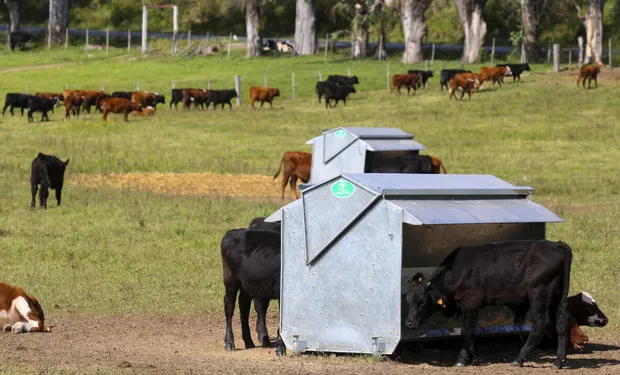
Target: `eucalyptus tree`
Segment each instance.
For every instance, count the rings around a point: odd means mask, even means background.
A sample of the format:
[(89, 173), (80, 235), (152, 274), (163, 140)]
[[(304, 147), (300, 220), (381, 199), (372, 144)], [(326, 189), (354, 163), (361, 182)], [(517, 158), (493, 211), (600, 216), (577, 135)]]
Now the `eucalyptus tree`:
[(19, 0), (3, 0), (8, 9), (10, 22), (10, 31), (13, 32), (20, 31), (20, 25)]
[(454, 0), (455, 5), (463, 28), (464, 36), (464, 41), (463, 62), (467, 64), (476, 62), (480, 56), (480, 49), (483, 43), (487, 30), (487, 26), (483, 16), (484, 9), (486, 4), (486, 0)]
[(296, 5), (295, 34), (295, 52), (300, 55), (311, 55), (316, 53), (317, 47), (316, 19), (315, 12), (315, 0), (297, 0)]
[(403, 57), (403, 63), (413, 63), (423, 61), (422, 48), (422, 41), (426, 31), (426, 27), (424, 14), (433, 0), (403, 0), (402, 3), (401, 16), (405, 40), (405, 51)]

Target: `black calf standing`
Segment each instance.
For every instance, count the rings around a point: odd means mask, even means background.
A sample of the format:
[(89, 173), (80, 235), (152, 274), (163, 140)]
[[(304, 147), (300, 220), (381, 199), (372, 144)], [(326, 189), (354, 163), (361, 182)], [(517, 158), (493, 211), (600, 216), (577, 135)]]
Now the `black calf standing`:
[(14, 115), (13, 108), (17, 108), (21, 109), (21, 114), (23, 117), (24, 109), (28, 108), (28, 94), (12, 93), (7, 93), (6, 95), (5, 104), (3, 108), (2, 115), (4, 116), (8, 107), (12, 117)]
[(58, 98), (49, 99), (35, 96), (28, 96), (28, 122), (34, 122), (33, 112), (41, 112), (42, 114), (41, 122), (45, 120), (45, 121), (49, 121), (49, 116), (48, 118), (47, 112), (52, 111), (58, 102)]
[(59, 159), (55, 156), (39, 153), (36, 158), (32, 161), (31, 168), (31, 190), (32, 194), (31, 209), (36, 207), (35, 201), (38, 185), (42, 186), (39, 194), (40, 204), (40, 208), (47, 209), (47, 199), (49, 195), (49, 189), (54, 189), (56, 194), (57, 204), (61, 206), (61, 198), (65, 171), (70, 159), (68, 159), (64, 162)]
[(217, 104), (221, 104), (222, 110), (227, 103), (232, 111), (232, 107), (231, 100), (238, 96), (237, 92), (233, 89), (230, 90), (213, 90), (209, 91), (207, 95), (208, 95), (207, 108), (208, 109), (210, 104), (213, 103), (215, 111)]

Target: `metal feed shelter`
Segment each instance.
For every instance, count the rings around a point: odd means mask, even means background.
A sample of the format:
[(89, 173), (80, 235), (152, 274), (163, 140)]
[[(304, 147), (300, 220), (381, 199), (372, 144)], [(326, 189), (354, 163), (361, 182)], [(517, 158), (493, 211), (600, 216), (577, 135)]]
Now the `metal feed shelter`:
[[(529, 187), (517, 187), (490, 175), (351, 174), (350, 174), (344, 174), (304, 189), (301, 198), (283, 207), (270, 216), (266, 221), (282, 221), (282, 248), (280, 324), (281, 335), (287, 347), (297, 353), (302, 350), (353, 353), (392, 354), (399, 342), (460, 335), (460, 321), (436, 314), (417, 330), (408, 329), (403, 325), (407, 315), (406, 293), (410, 290), (412, 276), (420, 271), (427, 277), (450, 252), (461, 246), (503, 241), (546, 239), (546, 222), (562, 222), (561, 218), (529, 199), (533, 190)], [(480, 311), (477, 334), (502, 334), (530, 330), (529, 325), (513, 326), (513, 312), (501, 307), (490, 307)]]
[(324, 131), (323, 134), (305, 143), (313, 145), (311, 173), (309, 182), (300, 187), (303, 188), (337, 176), (342, 173), (367, 173), (373, 160), (380, 158), (389, 158), (413, 154), (419, 154), (419, 150), (425, 150), (425, 146), (414, 140), (414, 136), (396, 128), (344, 127)]

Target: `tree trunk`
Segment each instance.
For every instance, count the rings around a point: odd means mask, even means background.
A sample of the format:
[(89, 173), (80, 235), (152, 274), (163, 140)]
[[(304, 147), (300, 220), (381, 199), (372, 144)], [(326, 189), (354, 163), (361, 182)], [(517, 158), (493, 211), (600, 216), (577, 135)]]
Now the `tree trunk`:
[(586, 46), (585, 63), (595, 62), (602, 65), (601, 59), (603, 47), (603, 41), (602, 37), (603, 27), (603, 16), (604, 0), (590, 0), (588, 13), (586, 14), (584, 22), (586, 29)]
[(368, 33), (368, 29), (365, 27), (359, 27), (352, 35), (353, 39), (353, 43), (352, 48), (353, 58), (358, 58), (366, 56), (366, 52), (369, 39)]
[(258, 0), (248, 0), (246, 3), (246, 21), (247, 43), (247, 56), (249, 57), (260, 56), (262, 47), (261, 38), (259, 34), (259, 17), (260, 9), (259, 5)]
[(405, 52), (403, 55), (403, 63), (407, 64), (419, 62), (423, 60), (422, 47), (422, 40), (424, 36), (426, 27), (424, 15), (431, 3), (431, 0), (403, 0), (402, 3), (402, 18), (401, 16), (405, 38)]
[(486, 4), (486, 0), (454, 0), (456, 8), (464, 30), (464, 42), (463, 63), (470, 64), (479, 60), (480, 51), (487, 29), (483, 16), (483, 12)]
[(68, 0), (50, 0), (49, 11), (49, 15), (48, 32), (51, 36), (51, 40), (52, 44), (60, 44), (64, 43), (66, 29), (68, 25)]
[(10, 21), (10, 32), (15, 32), (20, 31), (19, 2), (18, 0), (3, 0), (8, 9)]
[(315, 11), (315, 0), (297, 0), (296, 11), (295, 36), (295, 52), (300, 55), (311, 55), (316, 53), (317, 47), (316, 22)]
[(523, 40), (525, 51), (525, 63), (536, 62), (539, 56), (538, 55), (537, 27), (539, 15), (536, 12), (538, 8), (536, 6), (537, 0), (530, 0), (522, 3), (522, 17), (524, 36)]

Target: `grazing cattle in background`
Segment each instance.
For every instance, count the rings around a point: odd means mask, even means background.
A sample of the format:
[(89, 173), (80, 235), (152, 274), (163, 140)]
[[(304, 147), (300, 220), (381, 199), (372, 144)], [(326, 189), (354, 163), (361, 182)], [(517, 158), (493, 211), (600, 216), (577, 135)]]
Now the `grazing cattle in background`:
[(201, 109), (204, 109), (204, 105), (208, 103), (208, 94), (209, 90), (195, 89), (183, 89), (181, 95), (182, 93), (182, 98), (183, 108), (188, 110), (191, 109), (191, 103), (194, 102), (194, 108), (198, 108), (200, 106)]
[(91, 107), (95, 106), (95, 109), (98, 110), (103, 99), (105, 95), (107, 95), (105, 91), (101, 90), (99, 91), (87, 91), (80, 96), (84, 96), (83, 108), (86, 112), (90, 114)]
[(469, 99), (471, 99), (471, 93), (480, 87), (481, 83), (478, 78), (470, 78), (463, 75), (468, 73), (461, 74), (457, 74), (454, 78), (452, 78), (449, 83), (450, 93), (449, 99), (454, 97), (456, 101), (456, 91), (461, 89), (461, 96), (459, 100), (463, 99), (465, 93), (469, 94), (468, 95)]
[(435, 312), (441, 311), (446, 315), (463, 314), (463, 323), (462, 327), (463, 345), (457, 361), (457, 366), (472, 364), (473, 358), (473, 342), (478, 311), (482, 308), (491, 305), (501, 305), (515, 310), (516, 316), (524, 316), (528, 310), (532, 310), (532, 329), (526, 342), (512, 364), (516, 366), (521, 366), (543, 335), (549, 324), (554, 322), (558, 333), (558, 342), (557, 359), (554, 366), (561, 369), (565, 364), (569, 322), (568, 297), (572, 251), (566, 243), (541, 240), (530, 240), (526, 241), (510, 241), (458, 248), (445, 258), (426, 281), (420, 273), (413, 278), (417, 283), (407, 297), (409, 309), (405, 324), (409, 329), (415, 329)]
[(327, 82), (331, 82), (339, 85), (352, 86), (359, 83), (357, 76), (349, 76), (335, 75), (331, 75), (327, 77)]
[[(520, 75), (525, 71), (531, 71), (529, 64), (525, 63), (523, 64), (499, 64), (495, 66), (498, 67), (509, 67), (513, 78), (513, 82), (515, 82), (518, 78), (519, 82), (521, 80)], [(501, 80), (503, 84), (503, 76)]]
[(214, 106), (214, 111), (219, 103), (220, 103), (222, 110), (227, 103), (232, 111), (232, 107), (231, 100), (238, 96), (237, 92), (233, 89), (229, 90), (210, 90), (207, 95), (208, 100), (206, 104), (207, 110), (212, 102)]
[(507, 65), (503, 67), (480, 67), (480, 75), (486, 77), (487, 80), (492, 80), (493, 85), (496, 81), (501, 88), (502, 85), (503, 77), (511, 74), (511, 69)]
[(156, 111), (157, 110), (153, 107), (149, 106), (144, 108), (143, 107), (142, 111), (132, 111), (130, 114), (130, 115), (135, 116), (141, 116), (146, 117), (155, 115)]
[(64, 97), (62, 93), (42, 92), (37, 92), (36, 94), (35, 92), (35, 96), (41, 97), (49, 99), (57, 98), (60, 101), (64, 101)]
[(401, 173), (424, 174), (439, 174), (442, 172), (448, 174), (440, 159), (429, 155), (404, 155), (406, 156), (394, 157), (383, 157), (373, 159), (370, 165), (368, 173)]
[(278, 52), (288, 53), (294, 51), (294, 45), (288, 41), (282, 42), (278, 41), (277, 43), (276, 41), (276, 45)]
[(129, 100), (133, 99), (132, 98), (133, 92), (129, 92), (118, 91), (111, 93), (111, 98), (121, 98)]
[(9, 108), (9, 111), (12, 117), (14, 115), (13, 110), (15, 108), (21, 109), (21, 114), (23, 117), (24, 109), (28, 109), (28, 99), (29, 95), (25, 94), (15, 93), (6, 93), (5, 103), (2, 114), (4, 116), (7, 108)]
[(132, 95), (131, 101), (139, 104), (144, 108), (150, 106), (156, 108), (156, 105), (159, 103), (165, 104), (165, 100), (164, 96), (157, 94), (159, 93), (139, 92), (133, 92)]
[(45, 325), (45, 319), (43, 310), (37, 299), (25, 292), (22, 288), (5, 283), (0, 283), (0, 318), (6, 322), (3, 326), (3, 332), (21, 333), (34, 332), (50, 332), (52, 327)]
[[(338, 103), (341, 99), (343, 102), (345, 106), (348, 95), (352, 93), (356, 93), (355, 86), (335, 85), (337, 86), (327, 86), (324, 93), (325, 104), (326, 108), (333, 107), (337, 106)], [(331, 103), (334, 99), (335, 103), (333, 106)]]
[(49, 189), (55, 190), (56, 199), (59, 206), (61, 205), (62, 190), (64, 181), (64, 175), (66, 168), (69, 163), (70, 159), (68, 159), (64, 162), (57, 158), (56, 156), (39, 153), (35, 159), (31, 162), (31, 191), (32, 195), (31, 208), (35, 208), (36, 205), (35, 200), (39, 184), (40, 186), (39, 199), (40, 201), (40, 208), (47, 209), (47, 199), (49, 195)]
[(58, 98), (50, 99), (34, 96), (28, 96), (28, 121), (33, 122), (34, 120), (33, 113), (37, 112), (41, 112), (42, 114), (41, 122), (45, 121), (49, 121), (48, 112), (53, 110), (53, 109), (58, 103)]
[(263, 51), (267, 52), (268, 51), (273, 51), (277, 50), (277, 45), (275, 40), (271, 39), (263, 39)]
[[(224, 305), (226, 320), (225, 347), (227, 351), (233, 351), (235, 347), (232, 326), (232, 318), (234, 313), (235, 303), (238, 294), (239, 307), (241, 322), (242, 336), (246, 349), (255, 347), (251, 335), (249, 325), (249, 312), (252, 299), (257, 313), (257, 332), (262, 345), (266, 347), (270, 344), (265, 322), (268, 304), (271, 299), (279, 300), (280, 294), (280, 277), (281, 237), (281, 231), (263, 230), (258, 227), (268, 223), (259, 223), (248, 229), (235, 229), (227, 231), (221, 242), (221, 253), (223, 269), (223, 278), (225, 289)], [(278, 337), (276, 345), (276, 352), (278, 356), (285, 354), (286, 350), (278, 330)]]
[(80, 112), (80, 108), (82, 107), (84, 101), (84, 97), (74, 94), (64, 99), (66, 100), (64, 101), (65, 111), (65, 120), (67, 120), (71, 117), (79, 117)]
[(410, 90), (413, 89), (415, 95), (418, 84), (421, 80), (421, 75), (417, 74), (395, 74), (392, 78), (392, 82), (390, 90), (391, 95), (396, 88), (398, 94), (400, 95), (400, 90), (402, 86), (407, 87), (407, 92), (409, 96)]
[(325, 92), (328, 87), (336, 87), (337, 85), (338, 84), (326, 81), (318, 81), (315, 87), (315, 92), (318, 96), (318, 100), (320, 104), (321, 102), (321, 97), (324, 96)]
[(440, 73), (440, 78), (441, 90), (443, 91), (444, 86), (447, 90), (448, 88), (448, 84), (450, 80), (460, 73), (471, 73), (471, 71), (469, 70), (457, 69), (443, 69)]
[(268, 102), (273, 109), (272, 103), (273, 99), (280, 96), (279, 88), (252, 87), (250, 89), (250, 96), (251, 104), (253, 111), (255, 108), (253, 103), (257, 100), (261, 102), (260, 108), (262, 109), (264, 102)]
[(419, 88), (423, 85), (424, 88), (428, 87), (427, 86), (427, 82), (429, 78), (433, 77), (433, 73), (432, 71), (420, 70), (408, 70), (407, 74), (417, 74), (421, 76), (421, 78), (418, 84), (418, 88)]
[(31, 40), (34, 38), (32, 34), (26, 32), (18, 31), (14, 31), (10, 33), (10, 45), (11, 51), (15, 51), (14, 50), (17, 45), (22, 51), (26, 49), (26, 47), (25, 43)]
[(593, 79), (595, 83), (595, 87), (597, 87), (597, 77), (600, 72), (600, 65), (587, 65), (589, 66), (584, 66), (580, 69), (577, 82), (577, 89), (581, 80), (583, 83), (583, 88), (585, 88), (585, 80), (588, 79), (588, 89), (591, 88), (591, 82)]
[(282, 187), (282, 194), (281, 199), (284, 200), (284, 192), (290, 179), (290, 188), (296, 199), (299, 198), (297, 191), (297, 181), (298, 179), (305, 183), (309, 182), (312, 160), (312, 154), (307, 152), (293, 151), (286, 151), (283, 155), (278, 168), (274, 176), (275, 180), (284, 166), (283, 175), (281, 187)]
[(142, 112), (142, 107), (140, 104), (132, 102), (126, 99), (120, 98), (110, 98), (103, 100), (101, 105), (102, 111), (102, 117), (104, 121), (107, 121), (107, 117), (109, 113), (121, 114), (122, 112), (124, 121), (128, 121), (128, 114), (133, 111)]

